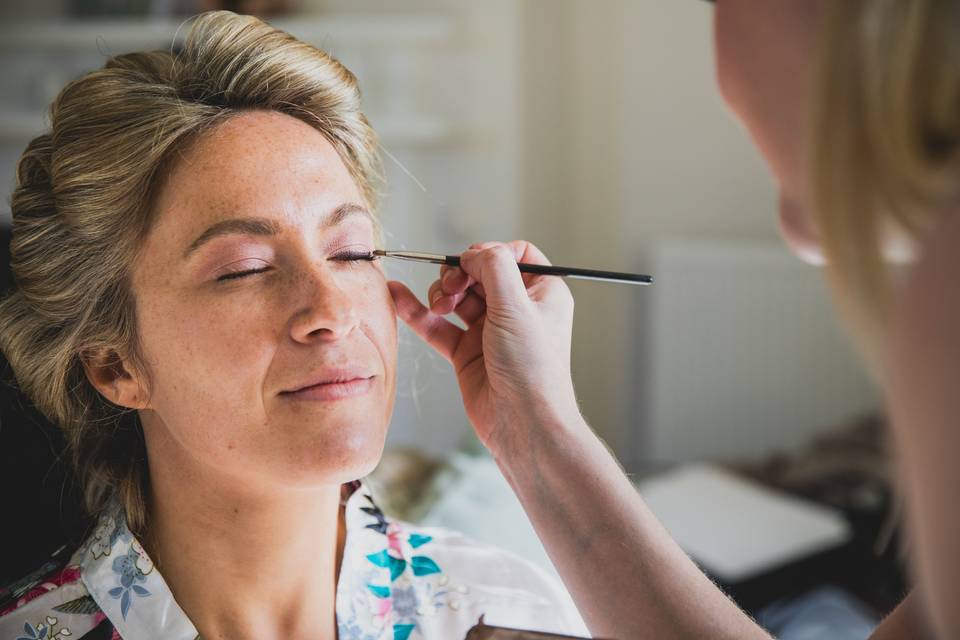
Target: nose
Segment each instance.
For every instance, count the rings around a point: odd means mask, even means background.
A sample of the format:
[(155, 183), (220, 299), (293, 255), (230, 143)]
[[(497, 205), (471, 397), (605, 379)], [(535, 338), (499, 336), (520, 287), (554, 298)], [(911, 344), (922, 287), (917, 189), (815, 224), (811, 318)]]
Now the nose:
[(301, 284), (298, 297), (301, 301), (292, 319), (291, 328), (291, 335), (294, 340), (305, 344), (315, 341), (335, 341), (348, 335), (359, 325), (359, 315), (355, 298), (351, 291), (345, 290), (333, 272), (321, 266), (310, 271)]

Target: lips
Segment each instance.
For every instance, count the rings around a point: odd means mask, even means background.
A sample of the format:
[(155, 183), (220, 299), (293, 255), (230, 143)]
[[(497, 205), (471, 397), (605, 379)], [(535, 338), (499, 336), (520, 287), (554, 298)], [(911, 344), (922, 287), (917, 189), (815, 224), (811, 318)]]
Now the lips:
[(372, 386), (375, 376), (362, 369), (328, 369), (311, 375), (303, 382), (281, 392), (280, 395), (288, 398), (310, 400), (334, 400), (347, 398), (365, 394)]

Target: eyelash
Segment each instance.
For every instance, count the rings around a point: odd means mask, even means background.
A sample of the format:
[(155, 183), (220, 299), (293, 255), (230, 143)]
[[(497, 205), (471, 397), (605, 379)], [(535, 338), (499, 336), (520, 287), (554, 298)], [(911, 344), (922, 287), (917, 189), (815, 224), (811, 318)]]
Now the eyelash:
[[(357, 253), (351, 252), (345, 252), (333, 256), (329, 259), (339, 262), (355, 263), (361, 261), (373, 262), (379, 260), (379, 257), (370, 252)], [(273, 268), (271, 267), (264, 267), (264, 268), (241, 271), (225, 274), (218, 277), (216, 281), (220, 282), (236, 279), (265, 272)], [(349, 266), (356, 266), (352, 264)]]

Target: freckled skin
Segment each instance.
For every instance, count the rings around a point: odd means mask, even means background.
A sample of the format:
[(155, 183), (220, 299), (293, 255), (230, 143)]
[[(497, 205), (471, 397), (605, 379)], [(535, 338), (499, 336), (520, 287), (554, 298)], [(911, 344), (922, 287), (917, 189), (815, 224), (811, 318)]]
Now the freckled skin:
[[(191, 144), (175, 164), (156, 201), (154, 223), (132, 273), (141, 343), (152, 375), (148, 405), (141, 410), (151, 464), (173, 464), (199, 476), (211, 473), (253, 486), (338, 484), (365, 475), (379, 461), (394, 400), (397, 319), (379, 263), (332, 261), (337, 252), (363, 253), (374, 249), (373, 224), (363, 215), (352, 215), (333, 228), (322, 227), (330, 213), (344, 203), (364, 204), (361, 194), (335, 150), (318, 131), (293, 117), (271, 112), (250, 112), (233, 118)], [(363, 396), (331, 402), (293, 402), (278, 392), (303, 386), (318, 368), (352, 366), (375, 376), (372, 390)], [(212, 223), (235, 217), (266, 217), (283, 225), (279, 236), (228, 235), (212, 239), (184, 261), (184, 249)], [(217, 277), (227, 272), (268, 267), (267, 272), (218, 283)]]

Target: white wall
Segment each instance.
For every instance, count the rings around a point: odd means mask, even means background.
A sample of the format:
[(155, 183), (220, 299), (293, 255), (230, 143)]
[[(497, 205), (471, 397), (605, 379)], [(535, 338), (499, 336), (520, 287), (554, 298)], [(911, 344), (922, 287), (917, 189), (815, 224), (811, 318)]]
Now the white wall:
[(650, 318), (647, 381), (649, 386), (648, 427), (637, 451), (646, 458), (668, 461), (759, 456), (800, 446), (854, 414), (870, 411), (877, 404), (876, 390), (863, 374), (852, 347), (840, 330), (822, 274), (788, 255), (779, 244), (708, 239), (695, 242), (664, 242), (654, 251), (659, 286), (652, 291), (653, 311)]

